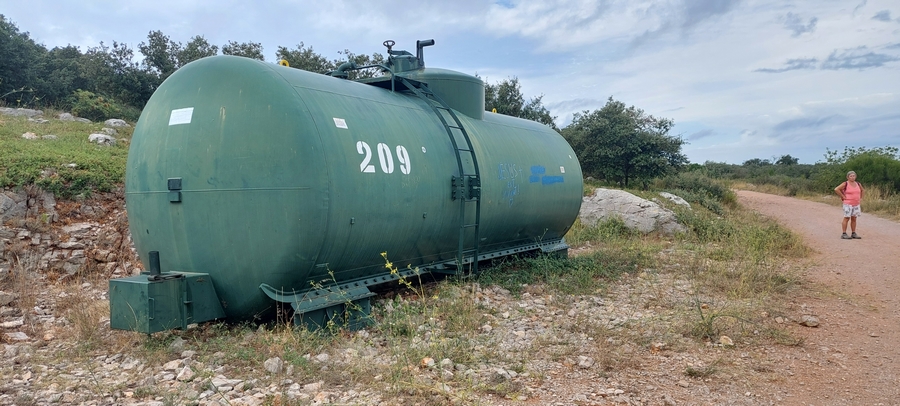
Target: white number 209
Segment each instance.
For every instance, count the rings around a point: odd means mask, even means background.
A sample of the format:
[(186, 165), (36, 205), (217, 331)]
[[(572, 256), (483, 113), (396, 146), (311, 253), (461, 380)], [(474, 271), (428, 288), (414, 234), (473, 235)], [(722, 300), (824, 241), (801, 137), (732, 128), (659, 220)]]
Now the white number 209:
[[(395, 168), (394, 157), (391, 149), (386, 143), (380, 143), (376, 146), (380, 167), (383, 173), (389, 174), (393, 173)], [(371, 163), (373, 156), (370, 146), (365, 141), (358, 141), (356, 144), (357, 153), (364, 156), (360, 164), (360, 171), (363, 173), (376, 173), (375, 166)], [(398, 145), (395, 149), (400, 170), (402, 174), (406, 175), (410, 174), (411, 168), (410, 158), (407, 150), (403, 145)]]

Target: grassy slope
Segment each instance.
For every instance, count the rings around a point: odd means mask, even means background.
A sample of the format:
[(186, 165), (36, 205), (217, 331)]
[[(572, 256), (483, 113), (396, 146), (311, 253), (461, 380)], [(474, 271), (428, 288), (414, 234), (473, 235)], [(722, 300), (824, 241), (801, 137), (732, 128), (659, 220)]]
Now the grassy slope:
[[(117, 127), (119, 142), (114, 146), (99, 146), (88, 141), (89, 134), (100, 132), (104, 123), (81, 123), (50, 119), (49, 123), (41, 124), (29, 121), (24, 117), (0, 116), (0, 187), (18, 187), (35, 184), (64, 198), (94, 191), (107, 191), (123, 183), (128, 149), (126, 140), (131, 138), (133, 127)], [(40, 137), (47, 135), (57, 135), (57, 140), (46, 139), (28, 140), (21, 137), (25, 132), (31, 132)]]

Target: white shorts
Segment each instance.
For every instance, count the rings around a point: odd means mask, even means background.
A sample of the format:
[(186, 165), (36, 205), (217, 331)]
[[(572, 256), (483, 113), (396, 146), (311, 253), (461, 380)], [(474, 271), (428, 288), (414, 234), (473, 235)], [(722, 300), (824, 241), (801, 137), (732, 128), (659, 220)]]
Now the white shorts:
[(852, 205), (847, 204), (843, 204), (843, 205), (844, 218), (857, 217), (861, 215), (861, 209), (860, 205), (850, 206)]

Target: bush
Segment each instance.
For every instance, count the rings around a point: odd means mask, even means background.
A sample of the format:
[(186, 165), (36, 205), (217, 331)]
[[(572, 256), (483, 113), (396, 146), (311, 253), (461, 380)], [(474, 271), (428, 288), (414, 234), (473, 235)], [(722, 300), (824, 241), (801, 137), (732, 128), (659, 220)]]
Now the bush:
[(684, 172), (657, 180), (655, 187), (677, 195), (689, 202), (696, 203), (718, 214), (722, 214), (724, 210), (723, 206), (734, 207), (736, 204), (736, 195), (724, 182), (714, 179), (695, 171), (690, 172)]
[(132, 121), (136, 121), (140, 114), (140, 111), (133, 107), (122, 104), (111, 98), (95, 94), (91, 92), (82, 90), (77, 90), (72, 95), (69, 100), (71, 107), (71, 113), (76, 116), (86, 118), (96, 122), (103, 121), (113, 118), (121, 118)]

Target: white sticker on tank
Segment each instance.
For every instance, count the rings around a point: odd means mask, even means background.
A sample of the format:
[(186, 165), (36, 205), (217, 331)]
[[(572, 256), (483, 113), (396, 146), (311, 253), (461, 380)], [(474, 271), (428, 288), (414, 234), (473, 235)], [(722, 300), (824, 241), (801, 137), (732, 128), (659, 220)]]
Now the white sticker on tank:
[(565, 170), (564, 166), (560, 166), (560, 172), (563, 174), (565, 174)]
[(190, 124), (192, 119), (193, 107), (185, 108), (172, 110), (170, 115), (169, 124), (170, 126), (174, 125), (185, 124)]
[(337, 128), (348, 129), (347, 123), (346, 123), (345, 119), (335, 117), (333, 120)]

